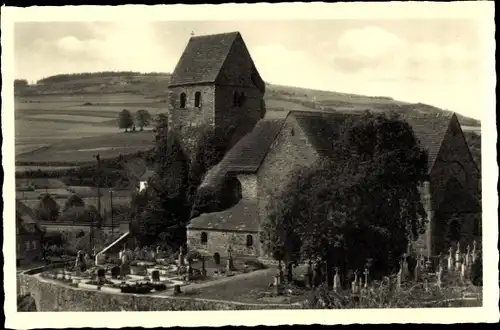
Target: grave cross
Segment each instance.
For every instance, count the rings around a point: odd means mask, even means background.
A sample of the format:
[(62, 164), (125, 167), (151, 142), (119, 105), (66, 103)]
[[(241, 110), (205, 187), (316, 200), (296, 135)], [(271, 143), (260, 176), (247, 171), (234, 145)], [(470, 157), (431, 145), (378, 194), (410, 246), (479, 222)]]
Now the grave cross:
[(368, 285), (368, 280), (369, 272), (368, 268), (365, 268), (364, 273), (363, 273), (365, 276), (365, 281), (364, 285), (366, 289)]

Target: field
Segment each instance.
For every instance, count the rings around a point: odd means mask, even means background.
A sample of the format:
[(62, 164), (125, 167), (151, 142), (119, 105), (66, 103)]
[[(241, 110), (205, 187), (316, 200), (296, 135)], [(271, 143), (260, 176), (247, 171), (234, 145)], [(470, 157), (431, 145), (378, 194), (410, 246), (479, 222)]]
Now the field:
[[(126, 108), (134, 114), (139, 109), (147, 110), (153, 116), (166, 111), (167, 104), (165, 99), (169, 74), (153, 75), (125, 75), (117, 74), (77, 76), (45, 81), (41, 84), (27, 87), (23, 90), (16, 90), (15, 103), (15, 135), (16, 171), (20, 172), (34, 169), (51, 170), (64, 169), (57, 162), (63, 162), (69, 166), (91, 162), (98, 152), (102, 158), (110, 158), (150, 149), (155, 142), (150, 127), (145, 132), (125, 133), (119, 129), (117, 121), (119, 112)], [(443, 110), (424, 104), (409, 104), (386, 97), (372, 97), (267, 84), (265, 99), (268, 117), (282, 116), (289, 110), (317, 111), (360, 110), (370, 109), (376, 111), (394, 110), (409, 113), (435, 113)], [(477, 131), (480, 123), (472, 118), (460, 117), (461, 122), (468, 130)]]

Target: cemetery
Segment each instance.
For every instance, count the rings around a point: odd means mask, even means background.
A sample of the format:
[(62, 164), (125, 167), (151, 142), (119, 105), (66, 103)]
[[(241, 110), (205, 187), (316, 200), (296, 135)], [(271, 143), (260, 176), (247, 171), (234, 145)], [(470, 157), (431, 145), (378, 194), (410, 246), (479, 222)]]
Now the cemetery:
[(112, 258), (98, 253), (93, 261), (87, 253), (79, 251), (74, 262), (67, 262), (64, 268), (54, 269), (41, 273), (40, 276), (83, 289), (94, 290), (111, 293), (136, 293), (141, 294), (156, 293), (170, 289), (170, 294), (176, 295), (181, 294), (181, 287), (191, 284), (208, 282), (223, 278), (230, 277), (264, 268), (265, 266), (255, 261), (247, 260), (235, 260), (231, 254), (231, 248), (228, 246), (228, 257), (222, 258), (217, 253), (211, 257), (202, 255), (196, 251), (187, 252), (183, 247), (174, 255), (169, 255), (160, 248), (137, 248), (133, 251), (124, 247), (117, 258)]
[[(322, 263), (310, 261), (304, 265), (288, 265), (284, 267), (280, 261), (277, 265), (267, 266), (232, 256), (228, 246), (229, 257), (223, 259), (218, 255), (208, 257), (194, 251), (187, 252), (184, 248), (169, 256), (159, 248), (123, 249), (116, 260), (100, 256), (100, 260), (92, 260), (80, 250), (75, 261), (63, 267), (47, 270), (37, 275), (67, 287), (118, 295), (129, 294), (152, 295), (151, 299), (160, 296), (175, 296), (187, 299), (194, 298), (225, 302), (231, 301), (248, 304), (258, 308), (319, 308), (323, 309), (366, 308), (463, 307), (481, 306), (482, 288), (481, 254), (475, 241), (473, 246), (461, 247), (459, 243), (449, 249), (449, 254), (434, 258), (428, 258), (411, 252), (403, 255), (400, 261), (399, 270), (396, 274), (381, 279), (372, 279), (369, 261), (365, 269), (353, 271), (349, 276), (343, 276), (337, 267), (334, 273), (333, 285), (326, 285), (326, 273)], [(252, 271), (263, 269), (262, 274), (251, 275)]]

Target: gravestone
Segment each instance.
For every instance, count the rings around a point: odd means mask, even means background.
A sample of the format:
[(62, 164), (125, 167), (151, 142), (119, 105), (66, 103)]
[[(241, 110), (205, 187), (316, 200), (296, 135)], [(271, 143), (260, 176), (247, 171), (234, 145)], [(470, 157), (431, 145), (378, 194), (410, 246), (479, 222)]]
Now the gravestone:
[(357, 269), (354, 273), (354, 279), (351, 284), (351, 288), (353, 293), (358, 293), (358, 286), (357, 288), (358, 282), (358, 272)]
[(121, 270), (119, 266), (115, 266), (111, 268), (111, 276), (113, 279), (117, 279), (121, 274)]
[(418, 260), (415, 266), (414, 271), (414, 280), (418, 282), (419, 280), (420, 282), (420, 270), (421, 272), (420, 265), (420, 260)]
[(400, 268), (397, 274), (397, 284), (398, 288), (401, 288), (402, 282), (404, 281), (403, 276), (403, 262), (401, 259), (400, 264)]
[(449, 249), (448, 264), (448, 271), (452, 271), (454, 266), (453, 253), (453, 249), (450, 245)]
[(437, 274), (437, 284), (438, 288), (441, 288), (442, 284), (443, 268), (444, 267), (440, 266), (439, 267)]
[(339, 268), (337, 267), (336, 266), (335, 273), (333, 281), (333, 289), (335, 292), (339, 292), (337, 291), (340, 290), (340, 285)]
[(364, 273), (363, 273), (365, 277), (365, 281), (364, 286), (366, 289), (368, 286), (368, 280), (369, 274), (369, 270), (370, 269), (366, 268), (365, 269)]
[(318, 287), (320, 284), (321, 286), (322, 278), (321, 265), (318, 263), (316, 263), (313, 273), (313, 287)]
[(279, 262), (278, 267), (277, 274), (279, 277), (279, 283), (280, 285), (284, 283), (284, 273), (282, 267), (281, 262)]
[(104, 283), (105, 281), (105, 269), (101, 268), (100, 267), (97, 271), (97, 279), (100, 284)]
[(286, 273), (287, 281), (288, 283), (292, 283), (293, 281), (293, 265), (290, 261), (290, 263), (288, 263), (287, 268), (287, 275)]
[(120, 267), (120, 277), (123, 278), (128, 275), (129, 275), (131, 271), (130, 266), (129, 264), (122, 264), (118, 267)]
[(179, 250), (178, 261), (178, 266), (184, 266), (185, 264), (185, 251), (183, 246), (181, 246)]
[(181, 294), (181, 290), (180, 285), (175, 285), (174, 288), (174, 295), (178, 295)]
[(232, 252), (232, 247), (233, 246), (229, 245), (227, 251), (228, 258), (227, 263), (227, 268), (232, 271), (233, 269), (234, 271), (234, 266)]
[(159, 282), (160, 280), (160, 272), (157, 270), (153, 270), (151, 274), (152, 274), (151, 277), (153, 282)]
[(213, 256), (214, 262), (216, 265), (220, 265), (220, 254), (216, 252), (215, 252)]
[(467, 245), (466, 249), (465, 262), (466, 266), (470, 266), (471, 264), (471, 258), (470, 253), (471, 255), (471, 250), (470, 245)]
[(202, 269), (201, 267), (201, 273), (203, 277), (204, 275), (204, 278), (207, 274), (205, 262), (205, 257), (202, 256), (201, 258), (202, 266), (201, 264)]

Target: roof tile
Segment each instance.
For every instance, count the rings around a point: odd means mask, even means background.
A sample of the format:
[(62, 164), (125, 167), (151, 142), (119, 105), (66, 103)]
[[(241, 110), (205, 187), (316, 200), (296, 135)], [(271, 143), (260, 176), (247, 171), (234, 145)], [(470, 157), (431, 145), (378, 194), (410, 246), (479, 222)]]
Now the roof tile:
[(225, 33), (191, 37), (173, 72), (169, 86), (171, 87), (184, 85), (204, 83), (211, 83), (215, 82), (218, 76), (234, 42), (239, 35), (239, 32)]

